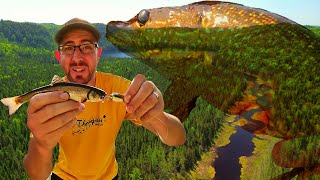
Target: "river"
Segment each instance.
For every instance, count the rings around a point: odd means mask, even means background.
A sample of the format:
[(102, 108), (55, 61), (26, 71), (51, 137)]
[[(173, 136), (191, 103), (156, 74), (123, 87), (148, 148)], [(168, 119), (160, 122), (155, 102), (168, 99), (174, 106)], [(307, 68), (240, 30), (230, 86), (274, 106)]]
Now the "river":
[(241, 166), (239, 163), (239, 158), (242, 156), (251, 156), (254, 149), (254, 145), (252, 141), (254, 135), (250, 133), (238, 126), (236, 128), (237, 132), (234, 134), (230, 136), (230, 143), (225, 146), (221, 147), (217, 149), (218, 158), (214, 161), (213, 165), (215, 169), (216, 172), (214, 180), (235, 180), (240, 179), (241, 170)]

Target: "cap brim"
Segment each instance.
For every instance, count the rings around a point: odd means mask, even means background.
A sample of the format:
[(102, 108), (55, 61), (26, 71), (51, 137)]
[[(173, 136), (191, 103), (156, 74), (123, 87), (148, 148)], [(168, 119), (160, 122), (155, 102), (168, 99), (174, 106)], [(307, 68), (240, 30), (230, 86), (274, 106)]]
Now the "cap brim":
[(98, 42), (100, 40), (101, 36), (99, 31), (93, 26), (88, 24), (78, 23), (74, 23), (72, 24), (66, 25), (63, 27), (56, 33), (55, 38), (56, 43), (60, 44), (65, 34), (74, 29), (83, 29), (89, 31), (87, 32), (91, 32)]

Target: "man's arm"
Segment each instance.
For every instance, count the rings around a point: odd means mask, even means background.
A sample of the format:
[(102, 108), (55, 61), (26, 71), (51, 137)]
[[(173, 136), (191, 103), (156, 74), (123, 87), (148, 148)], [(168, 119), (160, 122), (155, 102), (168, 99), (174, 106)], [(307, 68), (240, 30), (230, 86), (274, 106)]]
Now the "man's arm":
[(161, 113), (153, 119), (150, 119), (147, 121), (151, 123), (145, 123), (143, 126), (158, 135), (162, 142), (170, 146), (172, 146), (181, 145), (185, 143), (186, 137), (185, 129), (178, 118), (170, 114), (163, 112), (165, 113)]
[(61, 137), (67, 130), (71, 128), (76, 121), (75, 116), (84, 110), (84, 105), (78, 102), (72, 100), (68, 100), (70, 96), (66, 93), (60, 92), (50, 92), (48, 93), (43, 93), (36, 95), (32, 98), (31, 98), (27, 112), (27, 125), (33, 135), (29, 142), (28, 151), (24, 159), (24, 166), (27, 173), (30, 179), (37, 179), (41, 180), (46, 179), (50, 174), (52, 170), (52, 157), (53, 149), (59, 141)]
[(184, 128), (182, 124), (178, 118), (170, 114), (164, 112), (164, 102), (162, 94), (158, 88), (151, 82), (146, 80), (146, 78), (142, 75), (137, 75), (133, 80), (127, 91), (125, 92), (124, 97), (125, 101), (127, 105), (128, 119), (141, 119), (142, 125), (159, 136), (162, 141), (166, 144), (172, 146), (184, 144), (186, 137), (186, 133)]
[(28, 175), (31, 179), (43, 179), (41, 180), (47, 179), (50, 174), (52, 170), (52, 149), (47, 149), (43, 148), (38, 144), (34, 138), (31, 138), (29, 142), (28, 151), (24, 159), (24, 166)]

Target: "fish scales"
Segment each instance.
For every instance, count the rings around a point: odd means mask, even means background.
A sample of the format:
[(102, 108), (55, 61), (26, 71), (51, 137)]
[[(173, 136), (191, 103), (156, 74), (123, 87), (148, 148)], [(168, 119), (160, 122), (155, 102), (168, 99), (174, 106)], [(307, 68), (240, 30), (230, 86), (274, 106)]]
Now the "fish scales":
[[(77, 84), (72, 83), (55, 83), (57, 84), (42, 86), (44, 87), (37, 88), (20, 96), (19, 100), (18, 101), (19, 103), (23, 103), (30, 100), (34, 95), (41, 93), (56, 91), (61, 91), (71, 93), (69, 94), (81, 95), (85, 98), (87, 98), (86, 96), (87, 94), (90, 90), (90, 88), (84, 87)], [(81, 99), (80, 102), (82, 101)]]
[(40, 87), (25, 93), (19, 96), (12, 97), (6, 98), (1, 99), (1, 102), (7, 106), (8, 106), (9, 110), (9, 114), (11, 115), (16, 112), (17, 109), (23, 104), (28, 101), (34, 96), (37, 94), (56, 91), (60, 91), (68, 93), (70, 99), (80, 102), (90, 101), (91, 102), (99, 102), (103, 101), (106, 97), (107, 95), (105, 91), (95, 87), (83, 84), (74, 83), (68, 82), (58, 82), (56, 83)]
[[(309, 134), (320, 134), (319, 110), (320, 104), (320, 93), (319, 89), (320, 81), (320, 38), (306, 28), (287, 18), (263, 9), (249, 7), (234, 3), (215, 1), (202, 1), (178, 7), (166, 7), (142, 10), (134, 17), (128, 21), (112, 21), (107, 24), (106, 31), (106, 37), (114, 45), (124, 52), (139, 59), (158, 71), (164, 76), (171, 80), (171, 84), (165, 93), (165, 102), (176, 116), (184, 120), (195, 106), (196, 98), (201, 97), (217, 108), (228, 113), (242, 113), (239, 109), (251, 104), (257, 104), (266, 114), (269, 119), (266, 125), (268, 129), (262, 130), (279, 137), (287, 137), (301, 136)], [(148, 15), (146, 22), (141, 22), (139, 18), (143, 13)], [(297, 130), (297, 126), (302, 128)]]

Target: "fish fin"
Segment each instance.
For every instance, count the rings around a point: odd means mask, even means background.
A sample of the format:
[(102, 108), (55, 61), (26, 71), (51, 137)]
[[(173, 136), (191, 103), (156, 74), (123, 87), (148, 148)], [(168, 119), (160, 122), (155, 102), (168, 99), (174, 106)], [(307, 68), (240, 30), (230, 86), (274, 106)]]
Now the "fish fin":
[(19, 97), (20, 96), (17, 96), (13, 97), (5, 98), (1, 99), (1, 102), (9, 108), (9, 115), (11, 115), (15, 113), (23, 103), (19, 103), (18, 99)]
[(51, 83), (50, 84), (52, 85), (57, 83), (66, 82), (66, 77), (62, 77), (62, 78), (57, 75), (53, 75), (55, 76), (53, 77)]
[(177, 117), (183, 122), (186, 120), (192, 110), (196, 105), (196, 101), (199, 96), (196, 91), (185, 91), (188, 89), (194, 89), (193, 85), (187, 80), (176, 80), (171, 82), (170, 86), (168, 88), (165, 92), (164, 100), (166, 105), (166, 107), (169, 111), (169, 112)]
[(174, 110), (173, 114), (177, 116), (182, 122), (186, 119), (187, 119), (187, 118), (192, 110), (196, 106), (196, 102), (198, 97), (195, 97), (193, 98), (188, 102), (186, 104), (182, 104), (182, 105), (175, 109)]

